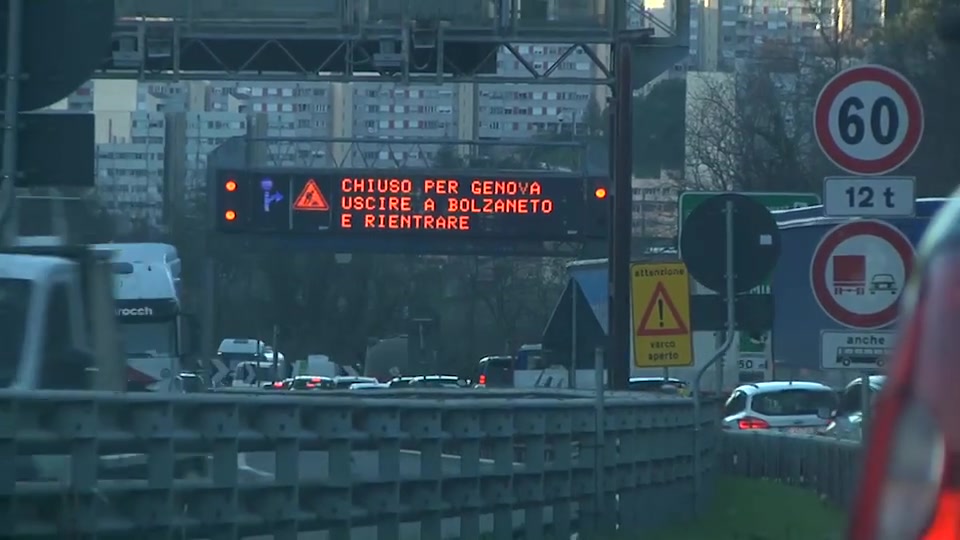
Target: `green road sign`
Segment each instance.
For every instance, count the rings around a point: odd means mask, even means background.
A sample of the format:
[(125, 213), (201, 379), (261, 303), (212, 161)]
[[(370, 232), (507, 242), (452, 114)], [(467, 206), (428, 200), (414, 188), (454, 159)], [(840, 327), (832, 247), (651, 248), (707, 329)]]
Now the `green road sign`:
[(754, 353), (754, 354), (766, 352), (766, 345), (769, 338), (769, 333), (765, 332), (752, 333), (744, 332), (739, 332), (739, 349), (740, 353)]
[[(756, 199), (771, 211), (808, 207), (821, 204), (819, 195), (812, 193), (791, 193), (759, 192), (755, 193), (743, 192), (742, 194)], [(678, 230), (682, 229), (682, 224), (694, 209), (708, 199), (725, 192), (715, 191), (711, 192), (684, 192), (679, 195), (679, 219)]]

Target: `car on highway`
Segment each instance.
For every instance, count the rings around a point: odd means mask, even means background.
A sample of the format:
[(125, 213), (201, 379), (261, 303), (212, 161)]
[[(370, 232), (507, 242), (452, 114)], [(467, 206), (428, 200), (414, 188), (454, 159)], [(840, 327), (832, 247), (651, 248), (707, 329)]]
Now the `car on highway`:
[(800, 434), (813, 434), (823, 430), (830, 422), (831, 412), (837, 409), (838, 398), (833, 389), (821, 383), (798, 381), (771, 381), (740, 385), (735, 389), (725, 403), (722, 424), (723, 429), (738, 430), (767, 429)]
[(628, 390), (633, 391), (662, 393), (667, 392), (685, 394), (689, 386), (687, 382), (677, 378), (669, 377), (631, 377), (628, 381)]
[(349, 389), (353, 384), (360, 383), (380, 383), (377, 379), (372, 377), (356, 376), (339, 376), (332, 379), (333, 389)]
[(299, 376), (292, 378), (289, 389), (294, 391), (313, 390), (326, 390), (335, 388), (334, 378), (329, 377), (313, 376)]
[(263, 383), (262, 388), (268, 390), (289, 390), (291, 387), (293, 382), (293, 378), (288, 378), (273, 382), (269, 382)]
[(358, 382), (350, 385), (349, 390), (372, 390), (385, 389), (390, 387), (387, 383), (373, 382)]
[(179, 375), (181, 382), (181, 386), (184, 392), (191, 393), (205, 392), (207, 389), (207, 385), (203, 378), (198, 373), (192, 372), (181, 372)]
[(910, 276), (900, 298), (898, 330), (886, 369), (886, 378), (873, 406), (873, 414), (861, 456), (862, 470), (850, 513), (848, 540), (946, 540), (960, 537), (960, 414), (960, 392), (956, 383), (960, 378), (960, 363), (956, 360), (960, 345), (960, 192), (956, 192), (932, 220), (917, 248)]
[[(852, 440), (861, 440), (862, 436), (861, 429), (863, 414), (863, 377), (855, 379), (846, 385), (840, 393), (838, 408), (832, 416), (830, 424), (823, 430), (823, 435)], [(867, 378), (870, 386), (871, 408), (883, 386), (886, 376), (882, 375), (872, 375)]]
[(458, 377), (450, 375), (428, 375), (415, 377), (410, 381), (408, 386), (411, 388), (463, 388), (464, 386), (460, 381)]
[(409, 386), (414, 377), (395, 377), (387, 382), (390, 388), (405, 388)]

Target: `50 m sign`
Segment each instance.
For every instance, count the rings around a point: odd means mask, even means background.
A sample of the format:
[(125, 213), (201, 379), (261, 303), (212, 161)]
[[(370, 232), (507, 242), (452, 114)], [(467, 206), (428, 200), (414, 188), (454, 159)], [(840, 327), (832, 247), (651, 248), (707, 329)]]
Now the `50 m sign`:
[(814, 124), (816, 139), (824, 154), (839, 168), (856, 175), (883, 175), (903, 165), (916, 150), (922, 137), (924, 120), (921, 102), (916, 90), (908, 80), (897, 72), (882, 66), (866, 65), (847, 69), (834, 76), (824, 87), (818, 97), (814, 113)]

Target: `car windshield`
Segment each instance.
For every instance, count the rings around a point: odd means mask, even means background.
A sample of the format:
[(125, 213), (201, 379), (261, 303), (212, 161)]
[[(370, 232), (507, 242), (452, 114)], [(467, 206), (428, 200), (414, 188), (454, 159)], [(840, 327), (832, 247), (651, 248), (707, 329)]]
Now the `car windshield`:
[(755, 412), (769, 416), (816, 415), (819, 408), (826, 408), (832, 410), (836, 409), (837, 403), (837, 395), (829, 389), (820, 390), (806, 389), (786, 389), (780, 391), (766, 392), (755, 395), (752, 400), (752, 408)]
[(124, 350), (128, 357), (146, 358), (151, 357), (167, 357), (176, 356), (177, 344), (176, 326), (174, 321), (164, 321), (162, 322), (146, 322), (124, 323), (119, 325)]
[(0, 387), (9, 387), (15, 379), (25, 335), (25, 326), (32, 287), (30, 280), (16, 279), (0, 279), (0, 337), (5, 345), (6, 353), (0, 365)]

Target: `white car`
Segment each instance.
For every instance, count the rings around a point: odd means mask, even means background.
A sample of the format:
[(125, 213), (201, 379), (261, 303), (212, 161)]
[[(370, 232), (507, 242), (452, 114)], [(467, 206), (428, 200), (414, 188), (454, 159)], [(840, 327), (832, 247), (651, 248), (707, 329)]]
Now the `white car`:
[(390, 385), (376, 382), (358, 382), (350, 385), (349, 390), (369, 390), (376, 389), (389, 388)]
[(823, 430), (830, 422), (831, 412), (837, 409), (838, 395), (829, 387), (821, 383), (794, 381), (772, 381), (741, 385), (734, 390), (724, 406), (723, 429), (740, 430), (767, 429), (783, 431), (792, 433), (813, 434)]

